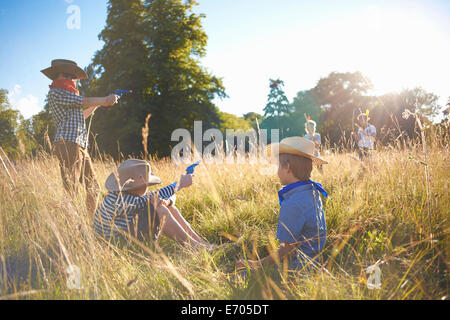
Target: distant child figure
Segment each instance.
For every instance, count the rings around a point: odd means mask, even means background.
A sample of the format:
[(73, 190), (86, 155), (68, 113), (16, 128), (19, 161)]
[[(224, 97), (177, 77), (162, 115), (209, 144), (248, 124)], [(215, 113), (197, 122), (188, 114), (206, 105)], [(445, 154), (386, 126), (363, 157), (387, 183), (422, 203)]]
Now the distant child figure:
[(307, 120), (306, 124), (305, 122), (305, 127), (306, 133), (304, 136), (306, 139), (311, 140), (314, 144), (315, 145), (314, 156), (319, 157), (320, 155), (321, 138), (320, 134), (315, 132), (316, 130), (316, 122), (312, 120)]
[[(161, 183), (161, 179), (151, 173), (151, 166), (147, 161), (136, 159), (128, 159), (120, 165), (116, 172), (110, 174), (105, 183), (108, 193), (101, 204), (95, 212), (94, 227), (96, 233), (108, 240), (114, 240), (125, 234), (141, 240), (156, 240), (161, 233), (182, 244), (194, 247), (207, 247), (210, 245), (196, 233), (174, 205), (171, 198), (175, 193), (176, 183), (160, 189), (159, 193), (147, 191), (147, 187)], [(180, 179), (180, 189), (190, 186), (192, 182), (192, 175), (182, 175)]]
[[(308, 119), (306, 123), (305, 122), (305, 127), (306, 133), (304, 137), (309, 140), (311, 140), (314, 144), (315, 145), (314, 156), (319, 157), (320, 157), (321, 138), (320, 134), (315, 132), (316, 130), (316, 123), (314, 120), (310, 120), (308, 116)], [(318, 166), (320, 172), (322, 172), (322, 165)]]
[(371, 125), (369, 122), (370, 119), (367, 114), (360, 114), (357, 118), (360, 124), (356, 134), (353, 133), (356, 139), (358, 146), (358, 152), (360, 160), (371, 156), (375, 141), (376, 137), (376, 130), (375, 126)]
[(308, 266), (317, 266), (316, 259), (325, 244), (327, 232), (324, 212), (320, 194), (328, 196), (320, 184), (310, 180), (313, 163), (320, 164), (326, 164), (327, 162), (314, 155), (314, 143), (302, 137), (290, 137), (284, 139), (278, 144), (267, 146), (271, 155), (279, 155), (279, 161), (278, 174), (281, 184), (285, 186), (278, 193), (280, 206), (280, 210), (276, 235), (280, 245), (275, 255), (270, 255), (259, 260), (239, 260), (236, 265), (237, 270), (248, 266), (252, 269), (257, 269), (265, 262), (287, 261), (290, 270), (300, 270)]

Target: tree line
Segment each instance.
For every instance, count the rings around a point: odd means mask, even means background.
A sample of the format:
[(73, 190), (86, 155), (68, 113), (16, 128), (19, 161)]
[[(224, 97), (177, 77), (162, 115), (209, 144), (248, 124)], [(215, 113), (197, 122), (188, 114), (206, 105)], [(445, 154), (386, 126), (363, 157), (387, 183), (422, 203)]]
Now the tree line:
[[(420, 134), (413, 116), (406, 119), (403, 115), (406, 109), (420, 116), (423, 122), (433, 127), (431, 119), (444, 109), (443, 120), (439, 126), (448, 134), (448, 111), (450, 104), (450, 98), (445, 109), (437, 104), (438, 96), (427, 92), (422, 88), (405, 89), (399, 92), (390, 93), (380, 96), (372, 96), (364, 94), (372, 87), (370, 81), (360, 73), (333, 73), (319, 80), (313, 89), (299, 91), (290, 103), (283, 90), (284, 81), (269, 79), (267, 104), (264, 108), (264, 115), (253, 112), (246, 113), (241, 117), (215, 109), (216, 122), (204, 122), (203, 126), (219, 128), (225, 134), (226, 129), (242, 130), (279, 129), (280, 139), (290, 136), (301, 136), (305, 134), (304, 122), (309, 117), (317, 122), (317, 129), (329, 145), (338, 149), (348, 149), (354, 147), (349, 135), (354, 129), (356, 116), (369, 110), (371, 121), (377, 128), (379, 144), (389, 144), (403, 139), (415, 137)], [(0, 88), (0, 144), (6, 153), (14, 158), (42, 150), (50, 150), (55, 131), (50, 111), (46, 105), (42, 111), (29, 119), (23, 119), (19, 111), (9, 105), (6, 90)], [(119, 150), (124, 155), (143, 153), (141, 130), (145, 123), (144, 114), (150, 110), (143, 108), (141, 118), (137, 115), (134, 121), (122, 118), (120, 113), (132, 108), (127, 98), (126, 105), (117, 105), (116, 116), (105, 112), (102, 117), (113, 122), (97, 124), (97, 130), (92, 132), (90, 140), (98, 142), (99, 131), (104, 133), (102, 149), (110, 146), (110, 150), (105, 152), (113, 156)], [(153, 121), (149, 128), (157, 128), (158, 134), (153, 130), (149, 135), (148, 144), (154, 148), (149, 150), (151, 154), (167, 154), (170, 150), (170, 134), (173, 127), (164, 123), (155, 124)], [(192, 126), (195, 120), (205, 120), (180, 111), (179, 117), (185, 122), (186, 127)], [(157, 149), (155, 136), (160, 138), (161, 148)], [(128, 143), (126, 139), (120, 140), (121, 135), (135, 140)], [(112, 128), (120, 122), (123, 127)], [(97, 150), (90, 150), (95, 154)]]
[[(279, 79), (269, 79), (269, 93), (263, 116), (252, 111), (240, 117), (220, 111), (212, 100), (227, 97), (222, 79), (212, 74), (201, 65), (201, 59), (206, 53), (207, 36), (202, 27), (201, 21), (204, 15), (194, 13), (193, 9), (196, 4), (194, 0), (109, 0), (106, 26), (98, 36), (104, 43), (104, 47), (95, 53), (90, 64), (85, 69), (89, 79), (79, 81), (78, 88), (82, 96), (105, 96), (117, 89), (132, 90), (132, 94), (123, 95), (119, 104), (111, 108), (100, 109), (94, 114), (90, 131), (91, 155), (99, 150), (114, 157), (133, 155), (138, 156), (146, 150), (151, 154), (161, 157), (170, 155), (171, 149), (177, 142), (171, 142), (171, 133), (178, 128), (186, 128), (193, 134), (194, 120), (202, 120), (203, 132), (208, 128), (231, 129), (280, 129), (280, 138), (304, 134), (304, 123), (307, 116), (316, 121), (320, 132), (331, 145), (343, 145), (352, 129), (352, 114), (369, 109), (372, 121), (379, 130), (382, 142), (392, 141), (396, 135), (414, 136), (414, 119), (403, 119), (401, 115), (405, 108), (419, 112), (424, 118), (429, 119), (437, 114), (439, 109), (437, 96), (420, 88), (406, 89), (399, 93), (387, 94), (379, 97), (367, 95), (373, 84), (359, 72), (349, 73), (334, 72), (319, 80), (313, 89), (299, 91), (290, 103), (283, 90), (284, 82)], [(0, 90), (0, 145), (13, 158), (35, 153), (41, 149), (49, 150), (55, 131), (47, 103), (41, 112), (26, 120), (8, 103), (6, 90)], [(148, 125), (148, 139), (143, 141), (141, 128)]]
[[(356, 72), (332, 72), (327, 77), (321, 78), (313, 88), (299, 91), (290, 103), (283, 90), (284, 82), (279, 79), (270, 79), (268, 99), (262, 119), (261, 128), (270, 129), (278, 128), (280, 132), (280, 138), (305, 134), (304, 124), (308, 117), (317, 122), (317, 129), (331, 147), (338, 149), (350, 149), (354, 147), (354, 141), (350, 140), (351, 132), (355, 130), (356, 117), (362, 113), (369, 113), (370, 121), (377, 129), (377, 139), (382, 145), (404, 139), (415, 138), (419, 132), (414, 117), (407, 118), (403, 116), (406, 109), (420, 117), (422, 122), (432, 126), (433, 120), (439, 115), (443, 108), (438, 103), (439, 98), (436, 94), (428, 92), (420, 87), (403, 89), (399, 92), (393, 92), (378, 96), (367, 94), (373, 87), (371, 81), (359, 71)], [(443, 119), (441, 123), (448, 134), (448, 128), (445, 124), (449, 116), (444, 109)], [(450, 96), (446, 106), (450, 106)]]

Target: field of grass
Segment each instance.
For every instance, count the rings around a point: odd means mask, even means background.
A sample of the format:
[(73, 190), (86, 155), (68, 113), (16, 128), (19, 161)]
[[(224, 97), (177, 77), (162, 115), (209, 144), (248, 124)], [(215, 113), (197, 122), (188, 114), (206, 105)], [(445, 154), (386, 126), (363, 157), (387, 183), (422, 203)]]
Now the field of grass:
[[(385, 148), (377, 150), (370, 164), (363, 166), (349, 154), (326, 152), (323, 157), (330, 162), (320, 171), (313, 169), (313, 180), (321, 183), (330, 195), (324, 202), (328, 238), (321, 259), (325, 268), (313, 273), (292, 273), (270, 265), (252, 273), (235, 273), (234, 266), (238, 258), (264, 256), (276, 247), (275, 233), (279, 206), (277, 192), (281, 188), (277, 176), (261, 174), (258, 165), (201, 165), (196, 170), (194, 185), (177, 194), (177, 205), (196, 231), (213, 244), (230, 243), (241, 236), (243, 241), (211, 251), (191, 251), (164, 237), (151, 244), (129, 243), (121, 247), (113, 246), (95, 237), (93, 230), (93, 216), (85, 211), (83, 192), (76, 198), (70, 198), (63, 190), (56, 157), (46, 153), (14, 164), (5, 163), (8, 170), (0, 163), (0, 298), (7, 299), (441, 299), (449, 294), (449, 195), (448, 191), (449, 155), (447, 148), (430, 142), (427, 152), (428, 180), (426, 176), (422, 146), (413, 144), (406, 148)], [(185, 168), (164, 160), (152, 160), (153, 170), (167, 184), (176, 180)], [(105, 193), (103, 182), (117, 164), (109, 158), (94, 161), (97, 177)], [(367, 276), (365, 269), (378, 262), (381, 272), (381, 288), (370, 290), (366, 287)], [(81, 272), (81, 289), (68, 289), (66, 270), (70, 264), (78, 266)]]

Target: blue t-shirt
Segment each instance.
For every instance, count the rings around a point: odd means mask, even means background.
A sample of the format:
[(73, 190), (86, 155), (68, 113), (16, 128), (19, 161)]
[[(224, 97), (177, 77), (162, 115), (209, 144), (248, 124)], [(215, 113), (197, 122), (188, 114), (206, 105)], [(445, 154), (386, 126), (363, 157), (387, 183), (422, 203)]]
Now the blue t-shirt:
[[(319, 148), (316, 146), (315, 141), (312, 134), (308, 133), (304, 135), (304, 139), (305, 138), (313, 142), (314, 142), (315, 147), (314, 156), (318, 157), (319, 155)], [(319, 133), (314, 133), (314, 137), (317, 139), (319, 144), (321, 144), (321, 137)]]
[[(326, 238), (326, 222), (322, 202), (320, 196), (320, 192), (311, 184), (297, 186), (283, 194), (283, 201), (280, 208), (280, 212), (276, 235), (281, 244), (285, 242), (294, 243), (298, 242), (296, 251), (289, 257), (289, 268), (294, 269), (303, 268), (308, 258), (313, 259), (318, 254), (325, 244)], [(308, 256), (305, 259), (304, 255)]]

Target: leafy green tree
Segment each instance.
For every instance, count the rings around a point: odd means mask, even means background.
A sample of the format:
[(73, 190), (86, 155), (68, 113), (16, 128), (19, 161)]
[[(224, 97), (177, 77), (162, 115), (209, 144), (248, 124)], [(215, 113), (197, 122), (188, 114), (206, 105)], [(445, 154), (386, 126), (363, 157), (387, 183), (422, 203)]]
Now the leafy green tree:
[(144, 14), (145, 8), (142, 1), (132, 0), (111, 0), (108, 4), (108, 13), (105, 27), (98, 36), (105, 42), (103, 48), (94, 55), (92, 63), (86, 69), (89, 78), (80, 82), (80, 95), (104, 96), (112, 93), (117, 89), (126, 89), (133, 90), (133, 94), (121, 97), (118, 105), (108, 108), (101, 108), (96, 111), (93, 119), (89, 117), (88, 122), (92, 121), (91, 133), (98, 134), (97, 142), (101, 151), (117, 157), (118, 150), (126, 154), (134, 152), (138, 153), (141, 147), (140, 129), (144, 124), (146, 106), (144, 96), (148, 76), (144, 69), (148, 61), (147, 51), (145, 47)]
[(251, 123), (248, 121), (243, 117), (239, 117), (235, 115), (228, 113), (224, 112), (220, 112), (220, 118), (222, 122), (222, 131), (225, 135), (225, 129), (231, 129), (236, 130), (241, 129), (245, 131), (252, 129)]
[(97, 77), (99, 73), (99, 71), (95, 69), (93, 62), (86, 67), (84, 69), (88, 77), (87, 79), (82, 79), (78, 81), (78, 89), (81, 96), (85, 96), (87, 97), (95, 95), (98, 85), (98, 79)]
[(21, 118), (20, 112), (11, 108), (7, 97), (8, 91), (0, 88), (0, 145), (6, 153), (10, 156), (14, 158), (19, 155), (19, 142), (16, 135), (16, 132), (20, 122)]
[(264, 109), (264, 116), (269, 117), (279, 117), (290, 113), (292, 108), (291, 107), (283, 89), (284, 83), (282, 80), (278, 79), (276, 80), (270, 79), (270, 91), (268, 95), (268, 101)]
[(152, 114), (149, 123), (148, 149), (162, 157), (170, 154), (171, 141), (171, 133), (178, 128), (185, 128), (192, 131), (194, 126), (194, 120), (201, 120), (205, 129), (211, 127), (219, 127), (221, 123), (218, 109), (211, 101), (216, 97), (222, 98), (226, 96), (222, 81), (208, 72), (201, 66), (199, 61), (206, 53), (207, 36), (202, 28), (201, 20), (204, 16), (193, 13), (194, 1), (168, 0), (110, 0), (108, 6), (108, 14), (106, 26), (99, 36), (105, 43), (104, 47), (97, 52), (93, 60), (91, 82), (95, 88), (91, 94), (104, 94), (111, 93), (116, 89), (132, 89), (134, 94), (121, 97), (119, 105), (98, 112), (92, 126), (92, 130), (99, 134), (97, 140), (102, 151), (115, 155), (119, 144), (121, 153), (127, 154), (143, 152), (141, 130), (148, 114)]
[(39, 150), (51, 151), (52, 142), (56, 131), (47, 103), (43, 110), (33, 116), (29, 119), (24, 119), (20, 115), (18, 124), (15, 133), (18, 145), (17, 150), (22, 155), (30, 155), (35, 154)]
[(0, 90), (0, 144), (7, 154), (13, 158), (18, 158), (25, 155), (29, 155), (34, 153), (41, 147), (47, 146), (47, 151), (49, 146), (49, 136), (54, 138), (55, 132), (54, 125), (47, 107), (42, 111), (29, 119), (24, 119), (20, 112), (11, 108), (8, 101), (6, 90)]
[(43, 110), (38, 113), (32, 117), (30, 129), (27, 131), (32, 133), (31, 134), (37, 146), (33, 149), (34, 152), (38, 145), (46, 150), (50, 151), (51, 146), (56, 133), (56, 128), (53, 121), (51, 113), (50, 113), (48, 104), (46, 103)]
[(374, 101), (372, 97), (365, 96), (368, 90), (372, 88), (372, 83), (358, 71), (353, 73), (349, 72), (344, 73), (332, 72), (326, 77), (320, 79), (315, 87), (310, 90), (321, 109), (322, 135), (327, 135), (332, 145), (336, 144), (342, 146), (347, 145), (351, 142), (350, 137), (350, 132), (354, 129), (352, 125), (354, 120), (354, 116), (358, 115), (360, 110), (364, 113), (366, 109), (372, 109)]
[(405, 89), (401, 91), (400, 95), (402, 98), (404, 106), (412, 112), (416, 112), (430, 120), (439, 114), (440, 108), (438, 101), (439, 97), (433, 93), (426, 92), (422, 87), (416, 87), (412, 89)]
[(21, 155), (23, 156), (27, 155), (31, 155), (36, 150), (38, 145), (34, 138), (32, 134), (32, 119), (21, 119), (21, 120), (16, 131), (16, 135), (18, 142), (18, 149)]
[(376, 127), (380, 129), (379, 140), (385, 142), (394, 141), (400, 137), (415, 137), (417, 133), (416, 123), (413, 117), (406, 119), (402, 116), (403, 112), (407, 109), (412, 112), (417, 114), (422, 118), (422, 122), (430, 122), (434, 116), (438, 114), (440, 107), (437, 102), (439, 97), (432, 93), (426, 92), (423, 88), (418, 87), (411, 89), (405, 89), (399, 92), (388, 93), (378, 98), (376, 102), (377, 105), (372, 112), (371, 121)]
[(317, 125), (317, 131), (320, 131), (321, 127), (320, 110), (318, 103), (315, 98), (311, 90), (304, 90), (298, 92), (296, 96), (293, 100), (292, 105), (293, 111), (291, 116), (293, 123), (293, 127), (298, 130), (294, 130), (299, 133), (297, 135), (302, 135), (306, 134), (304, 124), (308, 118), (306, 117), (311, 117), (312, 120), (316, 121)]
[(270, 85), (269, 83), (270, 91), (268, 97), (268, 101), (266, 105), (263, 110), (264, 112), (265, 119), (261, 125), (261, 128), (268, 129), (280, 129), (280, 139), (287, 135), (290, 128), (292, 124), (289, 117), (292, 111), (292, 107), (287, 98), (285, 93), (283, 89), (284, 83), (282, 80), (278, 79), (276, 80), (270, 79)]
[(249, 112), (243, 115), (243, 116), (246, 121), (248, 121), (253, 129), (258, 130), (258, 126), (260, 127), (261, 124), (264, 119), (264, 116), (259, 114), (255, 112)]
[(330, 73), (327, 77), (320, 79), (317, 84), (312, 90), (320, 106), (330, 105), (328, 106), (332, 109), (337, 109), (348, 106), (350, 104), (357, 104), (359, 101), (361, 96), (365, 95), (373, 86), (370, 80), (365, 77), (361, 72), (358, 71), (353, 73), (349, 72), (342, 73), (334, 72)]

